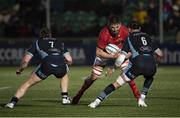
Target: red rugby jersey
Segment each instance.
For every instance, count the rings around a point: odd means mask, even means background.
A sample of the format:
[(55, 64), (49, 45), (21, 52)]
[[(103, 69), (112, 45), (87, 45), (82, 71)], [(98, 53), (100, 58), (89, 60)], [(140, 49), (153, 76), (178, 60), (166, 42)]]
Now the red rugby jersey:
[(112, 37), (109, 31), (107, 26), (106, 26), (101, 30), (97, 44), (98, 47), (102, 49), (106, 49), (104, 48), (109, 44), (113, 44), (117, 45), (121, 50), (122, 47), (124, 42), (128, 36), (129, 34), (129, 32), (126, 26), (122, 25), (121, 24), (118, 35), (116, 37)]

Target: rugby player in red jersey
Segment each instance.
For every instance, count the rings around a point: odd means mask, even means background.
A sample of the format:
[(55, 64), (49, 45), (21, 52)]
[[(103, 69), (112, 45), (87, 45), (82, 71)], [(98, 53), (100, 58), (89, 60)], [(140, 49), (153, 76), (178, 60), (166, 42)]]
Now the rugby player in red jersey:
[[(107, 25), (101, 30), (97, 44), (96, 53), (96, 55), (92, 69), (92, 72), (90, 76), (86, 78), (82, 86), (76, 95), (73, 97), (72, 104), (78, 104), (79, 101), (84, 92), (89, 88), (98, 77), (102, 74), (103, 70), (106, 65), (108, 60), (111, 59), (116, 59), (119, 55), (119, 53), (118, 53), (114, 55), (110, 54), (105, 51), (105, 47), (109, 44), (113, 44), (117, 45), (120, 49), (122, 48), (123, 44), (128, 36), (129, 35), (128, 28), (122, 24), (121, 23), (119, 17), (115, 15), (113, 15), (109, 17)], [(134, 96), (138, 99), (140, 95), (140, 94), (136, 86), (134, 81), (130, 81), (129, 84), (133, 92)]]

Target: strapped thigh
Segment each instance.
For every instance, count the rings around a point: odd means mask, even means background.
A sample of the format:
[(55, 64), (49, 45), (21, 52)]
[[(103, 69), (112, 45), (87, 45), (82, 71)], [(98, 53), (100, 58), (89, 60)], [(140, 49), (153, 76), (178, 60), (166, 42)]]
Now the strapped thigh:
[(102, 74), (103, 70), (102, 68), (98, 68), (97, 66), (93, 66), (92, 73), (92, 74), (97, 76), (98, 77)]
[(108, 59), (102, 58), (96, 56), (96, 58), (95, 58), (92, 70), (92, 74), (98, 77), (102, 74), (103, 70), (103, 69), (107, 63)]

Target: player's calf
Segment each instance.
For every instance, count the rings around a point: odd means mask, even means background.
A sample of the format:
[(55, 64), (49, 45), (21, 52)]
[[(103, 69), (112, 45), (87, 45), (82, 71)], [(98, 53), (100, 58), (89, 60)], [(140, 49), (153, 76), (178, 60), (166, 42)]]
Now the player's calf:
[(95, 80), (93, 80), (89, 77), (85, 79), (84, 83), (76, 95), (73, 97), (72, 104), (78, 104), (79, 101), (82, 96), (87, 89), (92, 85)]
[(138, 100), (140, 97), (140, 93), (136, 85), (134, 80), (132, 80), (128, 82), (131, 89), (133, 93), (135, 98)]

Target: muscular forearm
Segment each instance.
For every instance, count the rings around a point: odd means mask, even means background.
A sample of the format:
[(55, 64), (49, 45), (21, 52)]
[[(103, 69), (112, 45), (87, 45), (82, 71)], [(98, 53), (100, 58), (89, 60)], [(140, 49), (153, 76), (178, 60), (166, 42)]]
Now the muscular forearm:
[(98, 48), (96, 50), (96, 56), (103, 58), (117, 58), (117, 55), (113, 55), (109, 54)]
[(22, 60), (20, 66), (17, 71), (20, 72), (22, 72), (28, 65), (28, 64), (32, 57), (32, 55), (26, 54), (25, 55)]
[(19, 70), (22, 71), (28, 66), (28, 62), (24, 60), (23, 60), (20, 65)]

